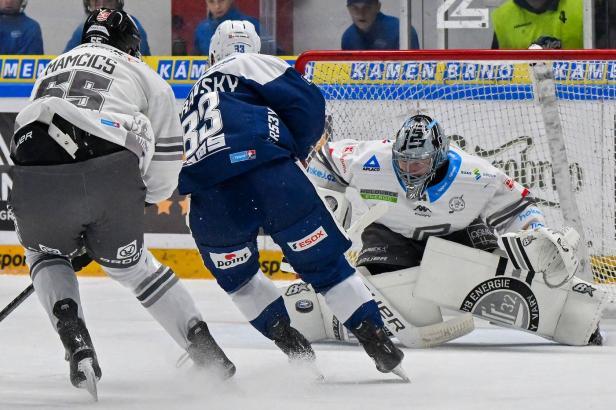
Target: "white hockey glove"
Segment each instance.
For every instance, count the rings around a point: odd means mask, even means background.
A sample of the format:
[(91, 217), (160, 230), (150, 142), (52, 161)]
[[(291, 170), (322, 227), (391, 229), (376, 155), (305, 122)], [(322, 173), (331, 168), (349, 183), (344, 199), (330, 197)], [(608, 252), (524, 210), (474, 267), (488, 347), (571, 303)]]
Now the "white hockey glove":
[(576, 273), (579, 267), (579, 261), (576, 255), (580, 236), (576, 230), (570, 227), (564, 227), (560, 232), (544, 227), (540, 227), (532, 230), (526, 230), (515, 233), (508, 233), (501, 236), (498, 241), (500, 248), (505, 251), (515, 268), (543, 274), (545, 283), (550, 287), (559, 287), (568, 282)]

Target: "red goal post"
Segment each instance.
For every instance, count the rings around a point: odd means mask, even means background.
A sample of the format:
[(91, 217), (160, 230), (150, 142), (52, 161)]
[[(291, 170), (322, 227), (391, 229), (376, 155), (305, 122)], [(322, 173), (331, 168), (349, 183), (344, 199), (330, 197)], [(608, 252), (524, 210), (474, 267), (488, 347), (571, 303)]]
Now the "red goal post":
[(346, 138), (363, 139), (391, 138), (406, 116), (418, 112), (428, 113), (438, 118), (453, 141), (467, 151), (485, 158), (528, 187), (539, 199), (551, 226), (572, 225), (582, 231), (586, 264), (585, 277), (603, 285), (616, 295), (616, 275), (616, 159), (616, 50), (440, 50), (342, 51), (306, 51), (296, 59), (296, 69), (321, 88), (327, 103), (327, 131), (333, 140)]

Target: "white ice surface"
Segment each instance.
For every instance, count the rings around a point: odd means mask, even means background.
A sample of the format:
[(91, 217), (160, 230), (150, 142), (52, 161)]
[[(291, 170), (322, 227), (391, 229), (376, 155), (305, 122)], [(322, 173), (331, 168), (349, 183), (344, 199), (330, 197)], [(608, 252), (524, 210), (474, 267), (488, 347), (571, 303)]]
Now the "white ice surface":
[[(184, 281), (197, 301), (214, 335), (238, 368), (236, 376), (229, 382), (216, 382), (186, 366), (177, 369), (174, 363), (182, 352), (152, 319), (129, 292), (109, 279), (87, 279), (81, 278), (82, 299), (88, 326), (94, 340), (103, 373), (99, 386), (99, 403), (92, 403), (87, 393), (71, 386), (61, 344), (34, 294), (0, 324), (0, 409), (148, 409), (197, 409), (210, 410), (223, 409), (348, 410), (431, 409), (514, 409), (518, 410), (545, 409), (616, 409), (616, 322), (612, 320), (602, 322), (603, 333), (608, 337), (607, 346), (575, 348), (555, 345), (533, 335), (497, 328), (481, 322), (473, 333), (446, 346), (425, 350), (405, 349), (404, 366), (412, 381), (409, 385), (402, 383), (394, 376), (378, 373), (369, 359), (359, 347), (331, 343), (314, 345), (319, 365), (326, 378), (325, 382), (316, 384), (308, 374), (294, 370), (280, 351), (245, 322), (228, 297), (211, 281)], [(26, 277), (0, 276), (0, 308), (4, 306), (29, 283)]]

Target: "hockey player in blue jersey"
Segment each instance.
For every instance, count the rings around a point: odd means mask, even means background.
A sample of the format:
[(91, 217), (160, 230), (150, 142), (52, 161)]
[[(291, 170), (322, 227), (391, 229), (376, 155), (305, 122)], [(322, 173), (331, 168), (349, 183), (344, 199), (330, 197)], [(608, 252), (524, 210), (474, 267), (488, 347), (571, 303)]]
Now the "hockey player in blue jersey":
[(392, 372), (406, 378), (400, 365), (404, 355), (391, 341), (384, 330), (378, 307), (358, 274), (343, 255), (351, 243), (320, 199), (298, 162), (307, 157), (324, 130), (324, 99), (317, 87), (307, 81), (286, 63), (275, 57), (259, 54), (260, 40), (252, 24), (246, 21), (226, 21), (218, 27), (210, 46), (211, 67), (195, 85), (184, 103), (181, 118), (184, 131), (185, 161), (179, 177), (179, 192), (191, 196), (189, 225), (204, 262), (243, 314), (257, 330), (270, 339), (292, 360), (314, 361), (315, 355), (307, 339), (292, 326), (280, 292), (259, 268), (257, 238), (260, 229), (271, 236), (282, 249), (288, 260), (305, 282), (309, 283), (321, 294), (336, 316), (359, 340), (380, 372)]

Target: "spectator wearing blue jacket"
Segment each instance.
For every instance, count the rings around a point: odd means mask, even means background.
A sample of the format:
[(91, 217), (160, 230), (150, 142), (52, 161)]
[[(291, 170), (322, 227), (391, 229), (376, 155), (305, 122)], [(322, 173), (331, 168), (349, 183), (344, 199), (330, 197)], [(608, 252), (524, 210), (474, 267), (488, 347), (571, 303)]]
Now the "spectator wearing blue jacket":
[(24, 11), (27, 4), (27, 0), (0, 0), (0, 54), (43, 54), (43, 41), (40, 26), (35, 20), (25, 15)]
[[(354, 23), (346, 29), (342, 37), (341, 46), (342, 50), (391, 50), (400, 48), (399, 35), (400, 26), (398, 18), (381, 13), (381, 3), (377, 0), (347, 0), (347, 8)], [(415, 29), (411, 26), (411, 49), (419, 49), (419, 42), (417, 33)]]
[[(123, 10), (124, 6), (124, 0), (83, 0), (86, 17), (94, 10), (101, 8), (105, 8)], [(131, 15), (131, 16), (135, 22), (140, 33), (141, 41), (140, 50), (142, 55), (151, 55), (146, 33), (144, 28), (137, 18)], [(83, 21), (75, 30), (72, 36), (66, 46), (64, 52), (67, 52), (81, 44), (82, 33), (83, 32)]]
[(256, 18), (242, 14), (233, 5), (233, 0), (206, 0), (208, 13), (208, 18), (199, 23), (195, 30), (194, 39), (194, 43), (195, 49), (193, 54), (209, 56), (209, 47), (211, 38), (220, 24), (225, 21), (230, 20), (246, 20), (252, 23), (255, 27), (257, 33), (260, 34), (260, 27), (259, 22)]

